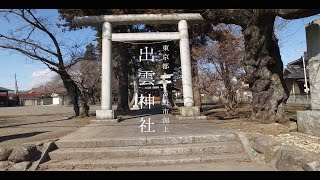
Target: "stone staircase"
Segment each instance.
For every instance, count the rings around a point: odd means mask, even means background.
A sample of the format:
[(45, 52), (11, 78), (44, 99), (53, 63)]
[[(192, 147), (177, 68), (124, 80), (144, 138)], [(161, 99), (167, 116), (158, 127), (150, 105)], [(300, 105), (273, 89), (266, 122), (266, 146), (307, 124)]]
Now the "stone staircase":
[(189, 135), (155, 136), (135, 137), (108, 138), (84, 140), (60, 140), (56, 142), (58, 149), (49, 153), (50, 161), (40, 165), (40, 169), (59, 169), (64, 168), (68, 169), (87, 168), (129, 167), (142, 166), (152, 166), (178, 164), (200, 163), (223, 162), (247, 162), (251, 160), (245, 150), (243, 145), (237, 134), (230, 132), (223, 132), (225, 133), (213, 134)]

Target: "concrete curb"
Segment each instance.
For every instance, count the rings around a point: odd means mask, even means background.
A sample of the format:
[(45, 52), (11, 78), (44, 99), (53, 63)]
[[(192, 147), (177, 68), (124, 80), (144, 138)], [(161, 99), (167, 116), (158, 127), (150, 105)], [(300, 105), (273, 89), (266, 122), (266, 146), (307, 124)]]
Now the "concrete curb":
[(240, 132), (235, 132), (235, 134), (237, 134), (243, 145), (246, 152), (249, 156), (251, 161), (256, 162), (255, 157), (254, 157), (252, 152), (253, 152), (254, 149), (252, 147), (250, 143), (245, 134), (244, 134)]
[(208, 154), (228, 154), (239, 153), (243, 152), (242, 144), (238, 143), (223, 142), (215, 143), (214, 144), (208, 143), (188, 145), (183, 144), (168, 146), (164, 145), (160, 145), (147, 147), (136, 146), (130, 147), (113, 147), (91, 148), (70, 148), (60, 149), (56, 151), (49, 153), (50, 158), (56, 160), (61, 161), (69, 159), (76, 159), (80, 160), (93, 158), (98, 159), (108, 158), (137, 157), (145, 157), (164, 156), (187, 155)]
[(31, 167), (26, 170), (29, 171), (34, 171), (40, 166), (38, 165), (44, 162), (49, 159), (49, 157), (48, 153), (56, 147), (54, 143), (54, 141), (52, 142), (45, 142), (42, 147), (41, 150), (42, 151), (40, 159), (32, 163)]

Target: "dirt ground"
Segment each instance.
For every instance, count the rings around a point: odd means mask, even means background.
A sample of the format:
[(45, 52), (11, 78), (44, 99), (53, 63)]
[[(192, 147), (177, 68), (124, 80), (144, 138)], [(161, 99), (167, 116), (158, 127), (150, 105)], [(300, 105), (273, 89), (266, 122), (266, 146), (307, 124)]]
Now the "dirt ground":
[(237, 109), (239, 112), (238, 114), (233, 116), (227, 115), (225, 108), (216, 108), (210, 109), (204, 112), (208, 120), (213, 122), (218, 123), (223, 126), (229, 128), (242, 132), (247, 133), (260, 133), (268, 135), (274, 135), (285, 134), (290, 132), (290, 125), (292, 122), (296, 122), (296, 110), (304, 110), (307, 108), (301, 107), (287, 107), (285, 114), (285, 118), (289, 120), (288, 123), (282, 124), (276, 123), (266, 124), (255, 122), (250, 120), (251, 111), (250, 106), (245, 105)]
[(207, 110), (204, 114), (208, 115), (207, 116), (208, 120), (219, 124), (224, 127), (232, 129), (236, 131), (241, 132), (247, 134), (261, 134), (269, 136), (273, 138), (277, 141), (289, 145), (293, 145), (306, 150), (318, 153), (320, 153), (320, 138), (301, 133), (297, 133), (297, 124), (296, 126), (297, 117), (296, 112), (306, 110), (310, 107), (287, 106), (285, 114), (285, 118), (289, 120), (286, 124), (273, 123), (269, 124), (264, 124), (257, 122), (250, 121), (249, 118), (251, 114), (251, 110), (249, 106), (246, 106), (238, 109), (240, 113), (236, 116), (227, 118), (228, 117), (224, 108), (215, 108)]
[[(90, 118), (95, 118), (91, 117), (85, 119), (81, 118), (77, 118), (67, 119), (73, 115), (73, 111), (72, 107), (54, 106), (24, 106), (22, 107), (4, 107), (0, 108), (0, 146), (14, 146), (23, 143), (35, 142), (49, 140), (53, 140), (74, 131), (83, 126), (89, 123)], [(93, 107), (92, 110), (96, 109), (96, 107)]]

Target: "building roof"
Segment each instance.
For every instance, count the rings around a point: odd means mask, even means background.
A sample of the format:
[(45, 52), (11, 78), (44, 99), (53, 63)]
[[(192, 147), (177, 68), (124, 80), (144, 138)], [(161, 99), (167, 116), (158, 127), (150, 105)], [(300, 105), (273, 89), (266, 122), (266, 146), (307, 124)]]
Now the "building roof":
[[(44, 96), (40, 94), (36, 93), (20, 93), (20, 91), (18, 95), (20, 99), (38, 99), (44, 97), (51, 97), (49, 96)], [(0, 97), (5, 97), (6, 95), (7, 94), (1, 93), (0, 92)], [(14, 94), (15, 93), (9, 93), (8, 95), (10, 96)]]
[(39, 94), (35, 93), (20, 93), (18, 94), (20, 99), (37, 99), (43, 97)]
[[(301, 56), (300, 58), (289, 63), (288, 64), (287, 66), (298, 65), (302, 67), (303, 67), (303, 61)], [(308, 64), (308, 59), (306, 54), (305, 56), (305, 63), (306, 67)]]
[(0, 92), (1, 92), (14, 91), (6, 88), (0, 87)]
[[(285, 69), (284, 74), (284, 79), (303, 79), (304, 77), (304, 71), (303, 67), (301, 67), (297, 65), (292, 65), (290, 66), (289, 66)], [(309, 73), (307, 67), (306, 69), (306, 75), (308, 79), (309, 77)]]

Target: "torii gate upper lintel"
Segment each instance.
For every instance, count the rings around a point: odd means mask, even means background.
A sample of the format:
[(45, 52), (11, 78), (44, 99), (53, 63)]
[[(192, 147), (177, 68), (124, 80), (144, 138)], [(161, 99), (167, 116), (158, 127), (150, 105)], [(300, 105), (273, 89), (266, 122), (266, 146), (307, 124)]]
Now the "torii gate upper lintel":
[[(187, 21), (191, 23), (199, 23), (205, 21), (199, 13), (184, 13), (180, 14), (142, 14), (120, 15), (111, 15), (93, 16), (75, 17), (73, 20), (73, 24), (78, 25), (88, 25), (92, 24), (103, 23), (102, 42), (102, 78), (101, 101), (101, 110), (96, 111), (96, 119), (111, 120), (116, 119), (116, 114), (112, 107), (112, 61), (111, 57), (112, 41), (150, 41), (173, 40), (179, 40), (180, 50), (181, 66), (183, 93), (184, 107), (180, 107), (182, 117), (183, 116), (199, 116), (200, 112), (199, 107), (194, 106), (191, 67), (190, 51)], [(112, 33), (112, 27), (111, 23), (115, 25), (153, 24), (178, 24), (178, 32), (164, 32), (142, 33)]]

